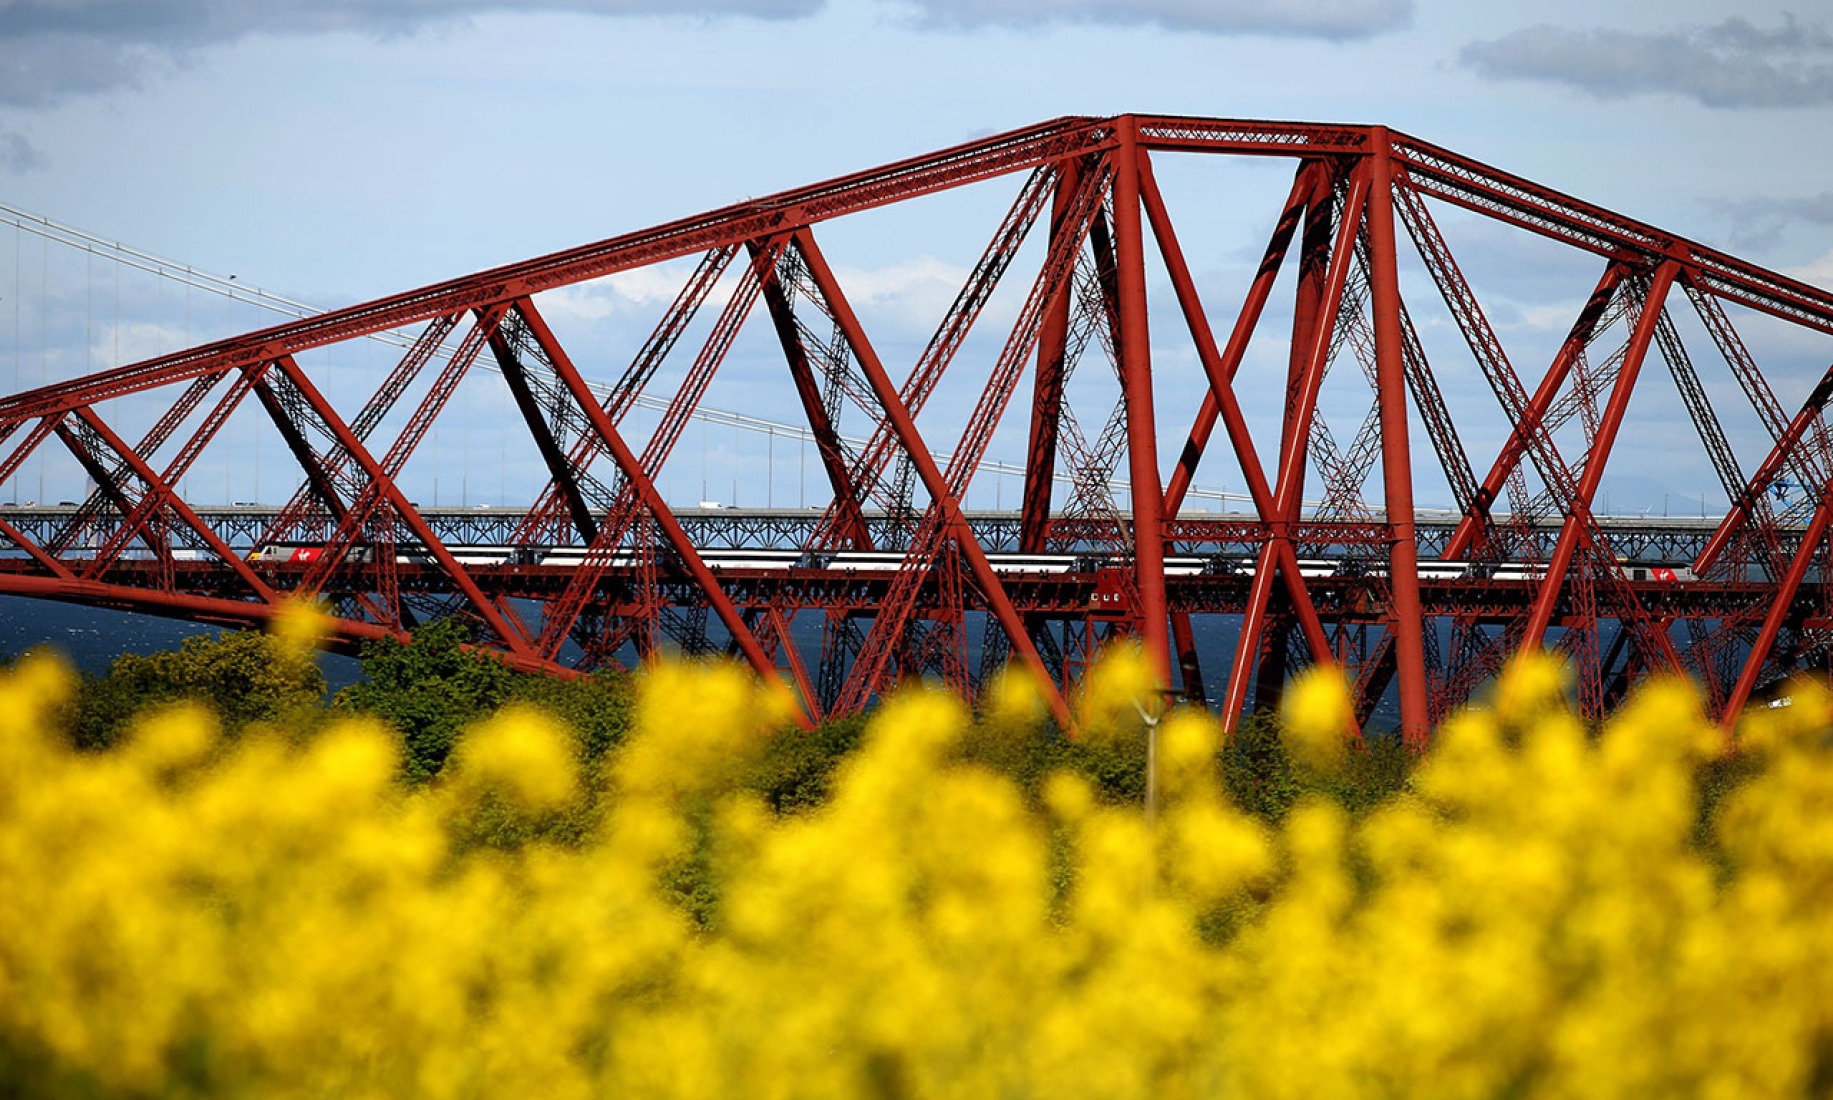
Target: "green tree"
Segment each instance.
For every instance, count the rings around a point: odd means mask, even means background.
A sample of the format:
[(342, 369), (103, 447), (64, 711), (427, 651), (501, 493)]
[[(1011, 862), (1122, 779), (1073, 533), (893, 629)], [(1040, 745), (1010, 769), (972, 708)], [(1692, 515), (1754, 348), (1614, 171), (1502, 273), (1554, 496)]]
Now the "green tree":
[(395, 729), (404, 739), (404, 774), (410, 782), (424, 783), (439, 773), (464, 727), (488, 715), (511, 697), (517, 675), (494, 657), (466, 648), (469, 637), (466, 627), (456, 620), (439, 620), (417, 629), (407, 644), (389, 638), (363, 644), (359, 657), (366, 679), (342, 690), (336, 698), (337, 707), (377, 717)]
[(231, 737), (252, 723), (261, 722), (290, 727), (308, 726), (316, 720), (325, 691), (324, 676), (310, 659), (293, 653), (266, 635), (249, 631), (227, 631), (217, 636), (200, 635), (186, 639), (178, 650), (149, 654), (126, 654), (116, 660), (105, 675), (85, 679), (78, 697), (72, 733), (78, 747), (101, 750), (117, 743), (135, 717), (153, 708), (193, 700), (212, 708)]
[(623, 740), (633, 719), (635, 694), (633, 673), (620, 669), (611, 669), (576, 678), (531, 674), (513, 674), (510, 689), (510, 699), (531, 704), (552, 714), (572, 729), (579, 739), (580, 755), (589, 775), (595, 774), (601, 760)]
[(827, 720), (808, 732), (796, 729), (779, 731), (768, 741), (746, 779), (745, 786), (756, 792), (778, 813), (787, 814), (819, 806), (825, 802), (832, 777), (839, 764), (857, 748), (867, 726), (867, 718), (861, 714)]

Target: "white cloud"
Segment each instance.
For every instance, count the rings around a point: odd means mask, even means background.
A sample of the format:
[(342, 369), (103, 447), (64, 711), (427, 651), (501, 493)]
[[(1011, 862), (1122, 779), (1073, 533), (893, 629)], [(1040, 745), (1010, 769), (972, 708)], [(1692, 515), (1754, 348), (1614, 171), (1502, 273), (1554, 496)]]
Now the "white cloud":
[(1560, 304), (1518, 304), (1517, 309), (1518, 327), (1538, 332), (1552, 332), (1563, 333), (1569, 330), (1582, 309), (1582, 303), (1564, 303)]
[(106, 326), (98, 333), (90, 348), (90, 362), (113, 367), (137, 362), (184, 349), (192, 343), (183, 329), (154, 323), (135, 322)]
[[(877, 325), (891, 325), (904, 335), (916, 330), (925, 335), (938, 324), (968, 278), (968, 270), (927, 255), (881, 267), (836, 266), (834, 274), (849, 302), (871, 330)], [(591, 324), (615, 317), (641, 316), (655, 318), (676, 298), (692, 273), (689, 265), (674, 263), (634, 269), (584, 283), (543, 292), (536, 301), (541, 312), (552, 320)], [(736, 291), (739, 275), (736, 262), (716, 284), (703, 308), (722, 309)], [(813, 324), (818, 312), (804, 306), (800, 313), (804, 320)]]
[(1412, 22), (1413, 0), (1055, 0), (1046, 4), (1030, 0), (912, 0), (911, 6), (921, 21), (934, 25), (974, 26), (985, 25), (1030, 26), (1043, 24), (1088, 23), (1108, 25), (1145, 25), (1215, 34), (1256, 34), (1329, 39), (1359, 39), (1405, 28)]
[(1804, 107), (1833, 104), (1833, 34), (1825, 25), (1784, 14), (1778, 27), (1766, 29), (1737, 16), (1712, 26), (1690, 25), (1648, 32), (1609, 28), (1575, 29), (1543, 24), (1521, 29), (1492, 40), (1472, 42), (1461, 49), (1460, 60), (1483, 75), (1563, 84), (1605, 99), (1660, 93), (1677, 95), (1714, 108)]
[[(628, 270), (585, 283), (561, 287), (542, 293), (537, 300), (537, 307), (550, 319), (594, 323), (618, 316), (646, 314), (659, 318), (662, 310), (678, 296), (692, 274), (692, 266), (672, 263)], [(729, 301), (737, 286), (738, 275), (730, 267), (714, 286), (702, 308), (721, 308)]]
[(261, 34), (280, 35), (350, 32), (387, 36), (409, 35), (429, 26), (491, 12), (556, 11), (608, 16), (659, 15), (705, 17), (738, 15), (778, 19), (808, 16), (823, 0), (257, 0), (5, 0), (0, 3), (0, 103), (30, 106), (47, 104), (73, 94), (138, 86), (188, 61), (197, 50)]
[(1824, 289), (1833, 290), (1833, 249), (1818, 258), (1802, 266), (1785, 269), (1783, 273), (1791, 277)]
[(856, 311), (906, 328), (927, 332), (935, 328), (967, 281), (969, 270), (927, 256), (879, 268), (838, 267), (834, 275)]

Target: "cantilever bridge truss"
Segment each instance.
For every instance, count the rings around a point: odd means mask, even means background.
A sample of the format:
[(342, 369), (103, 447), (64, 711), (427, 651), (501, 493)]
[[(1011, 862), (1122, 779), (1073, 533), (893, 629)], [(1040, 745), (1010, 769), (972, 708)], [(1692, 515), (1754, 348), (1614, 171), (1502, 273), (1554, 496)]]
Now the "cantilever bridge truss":
[[(797, 687), (809, 720), (858, 709), (901, 677), (933, 675), (967, 691), (1010, 662), (1037, 674), (1059, 715), (1093, 649), (1112, 637), (1136, 637), (1168, 690), (1218, 705), (1227, 722), (1272, 699), (1295, 667), (1335, 661), (1354, 679), (1362, 719), (1419, 738), (1522, 646), (1555, 646), (1572, 659), (1584, 708), (1605, 708), (1638, 676), (1673, 668), (1697, 677), (1722, 715), (1789, 670), (1828, 662), (1833, 456), (1822, 414), (1833, 391), (1833, 367), (1802, 395), (1776, 394), (1745, 331), (1755, 323), (1813, 338), (1833, 335), (1833, 295), (1383, 127), (1133, 116), (1062, 119), (573, 249), (0, 399), (0, 480), (45, 447), (67, 449), (95, 489), (50, 524), (0, 514), (0, 591), (232, 623), (260, 623), (298, 591), (329, 602), (340, 644), (406, 634), (433, 614), (466, 617), (480, 642), (521, 668), (590, 668), (671, 646), (725, 651)], [(794, 527), (795, 556), (721, 563), (664, 500), (658, 478), (743, 327), (767, 326), (781, 355), (770, 376), (816, 441), (826, 506)], [(888, 362), (823, 244), (838, 219), (972, 185), (1015, 195), (914, 361)], [(484, 561), (460, 552), (400, 486), (401, 472), (480, 364), (499, 372), (546, 482), (501, 537), (509, 554)], [(1628, 442), (1631, 400), (1659, 386), (1678, 396), (1693, 453), (1703, 453), (1729, 506), (1680, 561), (1650, 562), (1598, 516), (1600, 485)], [(1177, 210), (1154, 172), (1190, 156), (1287, 164), (1282, 200), (1264, 210), (1261, 262), (1238, 296), (1204, 301)], [(1448, 211), (1504, 242), (1524, 237), (1564, 251), (1588, 269), (1551, 355), (1511, 355), (1480, 281), (1467, 276), (1440, 229)], [(297, 468), (297, 490), (253, 538), (233, 538), (180, 488), (234, 413), (247, 407), (269, 420)], [(564, 344), (542, 305), (555, 290), (663, 264), (687, 273), (642, 343), (614, 354)], [(382, 333), (410, 334), (361, 406), (338, 408), (300, 361), (304, 353)], [(1008, 523), (972, 522), (964, 502), (1000, 426), (1025, 438), (1023, 499)], [(1198, 470), (1224, 470), (1252, 503), (1238, 514), (1186, 510)], [(1328, 383), (1361, 391), (1359, 423), (1331, 431), (1319, 399)], [(155, 392), (164, 412), (130, 431), (111, 414), (121, 399)], [(1475, 382), (1489, 421), (1469, 416), (1448, 396), (1447, 369)], [(945, 439), (924, 412), (944, 393), (972, 409)], [(1423, 478), (1451, 505), (1428, 536), (1414, 503)], [(1106, 379), (1106, 407), (1074, 407), (1071, 374)], [(1158, 396), (1174, 363), (1201, 397), (1178, 409)], [(1729, 400), (1758, 442), (1739, 451), (1720, 416)], [(1246, 411), (1248, 392), (1279, 394), (1276, 428)], [(641, 438), (630, 413), (640, 397), (667, 405)], [(1279, 345), (1277, 371), (1245, 369), (1268, 341)], [(310, 554), (258, 554), (282, 543)]]

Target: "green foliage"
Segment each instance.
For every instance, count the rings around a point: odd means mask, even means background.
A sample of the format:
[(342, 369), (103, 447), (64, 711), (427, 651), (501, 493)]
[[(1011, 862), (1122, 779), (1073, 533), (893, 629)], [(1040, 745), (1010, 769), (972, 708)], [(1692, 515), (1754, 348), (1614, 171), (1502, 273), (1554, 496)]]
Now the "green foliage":
[(1292, 759), (1277, 718), (1265, 710), (1248, 716), (1221, 752), (1219, 761), (1225, 788), (1238, 807), (1273, 824), (1283, 820), (1290, 808), (1308, 796), (1321, 796), (1360, 816), (1406, 787), (1415, 760), (1412, 753), (1395, 733), (1370, 732), (1362, 742), (1355, 744), (1332, 771), (1317, 772)]
[(686, 853), (665, 865), (659, 877), (658, 884), (664, 896), (701, 930), (717, 928), (723, 889), (723, 879), (714, 848), (714, 827), (709, 807), (702, 802), (690, 808), (683, 819), (690, 839)]
[(780, 814), (794, 813), (825, 802), (833, 773), (843, 759), (857, 748), (867, 724), (864, 716), (856, 715), (827, 721), (810, 731), (785, 730), (772, 737), (753, 767), (744, 786), (758, 793), (773, 810)]
[(1762, 756), (1745, 753), (1735, 753), (1712, 758), (1700, 764), (1695, 773), (1697, 800), (1694, 840), (1705, 851), (1720, 854), (1712, 842), (1716, 818), (1723, 804), (1742, 787), (1762, 774), (1763, 762)]
[(616, 670), (573, 679), (514, 671), (490, 654), (465, 648), (470, 634), (459, 620), (441, 620), (420, 627), (406, 644), (388, 638), (364, 645), (360, 657), (366, 679), (341, 691), (336, 700), (337, 707), (376, 717), (397, 731), (404, 741), (404, 775), (411, 783), (423, 783), (440, 774), (463, 729), (485, 718), (510, 702), (525, 702), (554, 715), (575, 733), (589, 775), (595, 775), (599, 762), (625, 737), (633, 717), (634, 697), (631, 674)]
[[(1108, 803), (1133, 805), (1144, 803), (1148, 782), (1148, 751), (1146, 733), (1143, 728), (1133, 737), (1068, 740), (1053, 728), (1042, 735), (1044, 751), (1038, 764), (1048, 763), (1079, 775), (1090, 782), (1099, 797)], [(1047, 777), (1049, 767), (1033, 767), (1032, 774)]]
[(1012, 778), (1026, 794), (1035, 800), (1048, 776), (1057, 772), (1071, 772), (1088, 781), (1101, 801), (1113, 804), (1143, 804), (1147, 777), (1147, 746), (1143, 727), (1136, 731), (1072, 739), (1052, 723), (1038, 723), (1022, 728), (1009, 728), (995, 719), (983, 718), (970, 729), (959, 746), (959, 757)]
[(146, 655), (126, 654), (115, 661), (106, 675), (85, 679), (80, 691), (71, 729), (74, 744), (87, 750), (111, 747), (128, 728), (134, 717), (148, 710), (189, 700), (211, 707), (232, 736), (256, 721), (304, 729), (315, 722), (325, 690), (324, 676), (311, 661), (294, 654), (263, 634), (244, 631), (227, 631), (216, 637), (198, 635), (185, 640), (179, 649)]
[[(511, 702), (527, 702), (555, 716), (575, 734), (589, 789), (597, 789), (600, 766), (628, 734), (634, 715), (634, 676), (619, 670), (573, 679), (518, 673), (487, 653), (469, 650), (467, 628), (456, 620), (443, 620), (421, 627), (408, 644), (385, 640), (365, 645), (361, 657), (366, 679), (338, 693), (336, 707), (381, 719), (403, 739), (404, 779), (418, 785), (439, 775), (464, 730)], [(257, 720), (304, 727), (318, 721), (324, 681), (317, 670), (256, 633), (227, 633), (219, 638), (193, 637), (176, 652), (123, 656), (107, 675), (85, 682), (71, 722), (75, 743), (88, 749), (110, 746), (140, 711), (186, 699), (208, 703), (232, 733)], [(1251, 715), (1216, 756), (1220, 777), (1233, 802), (1248, 813), (1276, 823), (1307, 794), (1323, 795), (1359, 815), (1406, 785), (1413, 758), (1396, 737), (1373, 735), (1332, 771), (1320, 774), (1297, 764), (1287, 752), (1276, 717), (1264, 712)], [(1102, 802), (1142, 804), (1147, 784), (1147, 749), (1144, 729), (1072, 739), (1047, 721), (1019, 729), (982, 719), (962, 738), (957, 755), (1011, 778), (1034, 799), (1049, 775), (1064, 770), (1086, 779)], [(741, 781), (778, 814), (793, 814), (824, 804), (837, 766), (858, 747), (867, 719), (855, 716), (828, 721), (813, 731), (785, 731), (772, 739)], [(499, 821), (483, 805), (473, 843), (499, 847), (535, 836), (550, 840), (575, 839), (585, 831), (584, 821), (546, 822), (539, 828), (509, 818)], [(1738, 782), (1734, 767), (1720, 765), (1727, 773), (1702, 776), (1702, 824), (1719, 793)]]
[(367, 679), (342, 690), (336, 700), (337, 707), (373, 716), (393, 727), (404, 740), (404, 775), (410, 782), (423, 783), (437, 775), (454, 749), (460, 730), (510, 700), (516, 674), (491, 656), (463, 648), (470, 637), (462, 622), (442, 620), (420, 627), (408, 644), (386, 639), (364, 644), (359, 657)]
[(635, 704), (634, 675), (628, 671), (613, 669), (571, 679), (548, 675), (512, 673), (508, 700), (530, 703), (556, 717), (573, 730), (578, 738), (581, 757), (590, 774), (596, 774), (597, 766), (627, 735), (634, 717)]
[(1230, 796), (1243, 810), (1269, 821), (1279, 821), (1304, 792), (1304, 782), (1284, 746), (1278, 721), (1270, 712), (1258, 711), (1245, 718), (1223, 751), (1221, 761), (1224, 786)]

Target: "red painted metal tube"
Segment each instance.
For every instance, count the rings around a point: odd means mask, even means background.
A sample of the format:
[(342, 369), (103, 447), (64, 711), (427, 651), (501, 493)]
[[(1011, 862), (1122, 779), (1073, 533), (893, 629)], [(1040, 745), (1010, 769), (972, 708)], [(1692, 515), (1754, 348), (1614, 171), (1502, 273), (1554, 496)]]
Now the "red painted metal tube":
[(1423, 749), (1430, 733), (1410, 461), (1393, 204), (1394, 172), (1386, 130), (1377, 127), (1367, 221), (1372, 263), (1371, 283), (1386, 515), (1389, 532), (1389, 575), (1400, 694), (1401, 734), (1408, 745)]
[(1159, 679), (1161, 689), (1169, 690), (1172, 668), (1164, 567), (1163, 499), (1158, 467), (1141, 219), (1140, 164), (1145, 159), (1139, 149), (1135, 120), (1122, 121), (1120, 144), (1115, 152), (1114, 209), (1119, 307), (1121, 312), (1120, 375), (1127, 422), (1129, 478), (1134, 530), (1134, 553), (1141, 641)]
[(1827, 534), (1833, 515), (1833, 485), (1822, 488), (1819, 503), (1772, 601), (1763, 623), (1746, 659), (1738, 680), (1726, 703), (1721, 719), (1721, 727), (1728, 733), (1733, 729), (1739, 713), (1748, 701), (1767, 662), (1783, 624), (1790, 614), (1795, 597), (1816, 553)]
[(941, 508), (964, 556), (995, 617), (1042, 690), (1053, 714), (1065, 729), (1073, 728), (1073, 719), (1065, 699), (1050, 676), (1023, 623), (962, 514), (961, 508), (890, 378), (813, 238), (804, 232), (799, 242), (810, 271), (844, 332), (905, 453), (909, 456), (935, 507)]
[[(1066, 365), (1066, 346), (1073, 295), (1073, 281), (1065, 281), (1057, 290), (1045, 312), (1037, 352), (1020, 529), (1020, 550), (1036, 554), (1046, 549), (1055, 476), (1057, 448)], [(1059, 179), (1053, 198), (1051, 225), (1054, 232), (1065, 232), (1064, 220), (1073, 203), (1078, 181), (1074, 172), (1065, 172)]]
[(47, 553), (44, 549), (28, 538), (12, 524), (0, 518), (0, 535), (3, 535), (40, 565), (56, 577), (66, 580), (74, 579), (74, 575), (62, 561)]
[(1541, 423), (1560, 391), (1578, 355), (1590, 340), (1594, 326), (1621, 281), (1629, 272), (1628, 265), (1613, 262), (1604, 272), (1520, 419), (1512, 425), (1511, 433), (1481, 486), (1471, 509), (1449, 540), (1443, 558), (1454, 559), (1465, 556), (1486, 522), (1490, 506), (1531, 445), (1531, 438), (1542, 430)]
[(239, 576), (255, 595), (268, 602), (274, 602), (279, 598), (221, 538), (145, 462), (92, 409), (80, 408), (74, 414), (97, 432), (142, 483), (145, 492), (158, 498), (205, 542), (216, 555)]
[(1652, 340), (1668, 292), (1679, 271), (1677, 263), (1663, 262), (1655, 271), (1623, 363), (1585, 463), (1578, 489), (1578, 499), (1572, 502), (1532, 608), (1521, 643), (1525, 649), (1541, 645), (1580, 537), (1584, 536), (1594, 500), (1642, 364)]
[[(1225, 353), (1219, 352), (1181, 248), (1153, 176), (1149, 158), (1141, 158), (1141, 195), (1161, 253), (1208, 382), (1204, 408), (1213, 408), (1222, 419), (1261, 525), (1252, 529), (1257, 534), (1280, 528), (1270, 487), (1233, 388), (1233, 378), (1270, 289), (1285, 248), (1278, 229)], [(1263, 556), (1262, 569), (1270, 574), (1276, 571), (1299, 613), (1298, 618), (1315, 661), (1329, 661), (1332, 649), (1299, 571), (1290, 538), (1278, 540), (1272, 556)], [(1293, 193), (1306, 201), (1316, 197), (1316, 166), (1302, 171)], [(1289, 205), (1280, 222), (1288, 242), (1303, 208)], [(1184, 526), (1172, 522), (1176, 508), (1169, 490), (1164, 511), (1168, 528)], [(1239, 710), (1224, 710), (1225, 729), (1232, 731), (1239, 719)], [(1187, 466), (1180, 462), (1178, 474), (1195, 467), (1194, 457)], [(1276, 570), (1265, 568), (1268, 561), (1281, 563)], [(1191, 440), (1198, 438), (1197, 428), (1193, 428)]]
[(502, 640), (511, 656), (525, 659), (531, 657), (526, 631), (476, 585), (465, 568), (450, 554), (418, 511), (349, 428), (293, 359), (283, 356), (275, 368), (288, 379), (320, 416), (351, 460), (358, 464), (370, 479), (379, 500), (386, 500), (396, 514), (453, 580), (454, 584)]
[[(1324, 282), (1323, 308), (1306, 343), (1301, 386), (1287, 415), (1291, 421), (1281, 435), (1290, 444), (1283, 446), (1275, 487), (1274, 522), (1262, 551), (1235, 652), (1222, 713), (1225, 724), (1236, 722), (1245, 705), (1249, 683), (1265, 626), (1274, 564), (1294, 560), (1289, 543), (1289, 526), (1297, 521), (1303, 492), (1303, 473), (1311, 423), (1328, 358), (1337, 310), (1353, 259), (1354, 247), (1370, 185), (1365, 163), (1353, 171)], [(1301, 604), (1294, 609), (1305, 632), (1324, 633), (1321, 622)]]
[[(1206, 313), (1202, 308), (1148, 161), (1141, 159), (1142, 196), (1162, 255), (1166, 260), (1187, 323), (1211, 381), (1167, 488), (1164, 511), (1168, 517), (1178, 513), (1221, 409), (1222, 393), (1232, 384), (1306, 207), (1316, 200), (1322, 166), (1309, 162), (1301, 165), (1254, 280), (1240, 310), (1224, 351), (1218, 356)], [(1257, 463), (1242, 455), (1239, 437), (1232, 436), (1244, 473), (1264, 484), (1264, 474)]]
[(1744, 492), (1734, 501), (1694, 563), (1695, 572), (1703, 572), (1716, 562), (1740, 527), (1747, 522), (1754, 499), (1768, 490), (1833, 397), (1833, 367), (1829, 367), (1758, 469), (1751, 477)]
[[(610, 453), (643, 507), (647, 509), (711, 606), (757, 674), (768, 679), (776, 675), (774, 665), (676, 519), (635, 454), (630, 449), (531, 301), (525, 299), (515, 305), (548, 355), (551, 365), (605, 448)], [(798, 722), (806, 728), (813, 727), (807, 713), (798, 710)]]
[(818, 382), (815, 377), (789, 296), (773, 268), (763, 275), (762, 289), (800, 404), (816, 444), (817, 453), (828, 478), (836, 511), (835, 533), (854, 549), (867, 550), (873, 547), (864, 514), (864, 505), (848, 469), (846, 452), (824, 406)]

